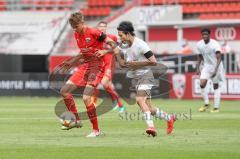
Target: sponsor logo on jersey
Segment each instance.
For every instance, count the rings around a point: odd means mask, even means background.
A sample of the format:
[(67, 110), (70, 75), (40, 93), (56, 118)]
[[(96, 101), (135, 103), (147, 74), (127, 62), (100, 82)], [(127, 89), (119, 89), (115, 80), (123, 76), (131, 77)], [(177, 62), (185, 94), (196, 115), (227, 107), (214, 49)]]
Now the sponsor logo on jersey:
[(91, 40), (91, 38), (87, 38), (85, 39), (88, 44)]

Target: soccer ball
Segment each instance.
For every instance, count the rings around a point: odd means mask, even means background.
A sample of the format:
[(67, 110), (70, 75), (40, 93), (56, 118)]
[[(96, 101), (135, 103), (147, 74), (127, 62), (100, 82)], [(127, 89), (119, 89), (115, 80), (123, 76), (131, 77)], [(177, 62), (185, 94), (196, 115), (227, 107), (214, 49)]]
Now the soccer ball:
[(67, 111), (65, 112), (63, 112), (60, 116), (59, 118), (61, 125), (68, 127), (71, 126), (72, 123), (75, 123), (76, 119), (75, 117), (71, 112)]
[(70, 127), (73, 122), (72, 120), (64, 120), (60, 119), (60, 121), (61, 125), (66, 127)]

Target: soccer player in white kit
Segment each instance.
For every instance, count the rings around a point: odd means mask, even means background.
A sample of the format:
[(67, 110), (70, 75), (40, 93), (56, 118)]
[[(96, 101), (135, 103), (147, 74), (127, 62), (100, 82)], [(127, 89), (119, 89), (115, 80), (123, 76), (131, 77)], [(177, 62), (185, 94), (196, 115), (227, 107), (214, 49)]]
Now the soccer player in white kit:
[[(206, 89), (206, 85), (208, 81), (208, 80), (212, 80), (213, 84), (214, 92), (214, 108), (210, 111), (213, 112), (219, 112), (220, 102), (220, 98), (221, 94), (219, 85), (224, 79), (224, 70), (223, 65), (221, 61), (221, 48), (219, 44), (216, 40), (210, 38), (210, 30), (206, 28), (205, 28), (201, 30), (202, 38), (197, 44), (197, 48), (199, 52), (198, 62), (197, 66), (197, 70), (200, 75), (200, 81), (201, 93), (204, 100), (205, 105), (200, 108), (199, 111), (202, 112), (206, 111), (209, 107), (209, 104), (208, 93)], [(202, 65), (202, 69), (200, 71), (200, 65)]]
[(136, 85), (136, 101), (138, 105), (143, 113), (143, 118), (146, 122), (147, 126), (146, 133), (153, 136), (153, 137), (157, 135), (157, 132), (154, 126), (152, 115), (158, 118), (163, 119), (167, 122), (167, 134), (171, 134), (173, 130), (173, 126), (177, 116), (168, 114), (159, 108), (152, 106), (150, 99), (151, 95), (151, 89), (154, 84), (154, 80), (153, 73), (151, 69), (145, 66), (156, 66), (157, 62), (155, 57), (146, 42), (136, 37), (135, 38), (134, 29), (132, 23), (128, 21), (124, 21), (119, 24), (118, 29), (118, 34), (122, 43), (127, 44), (129, 47), (125, 49), (124, 59), (120, 56), (121, 50), (118, 46), (114, 51), (116, 55), (117, 60), (122, 67), (126, 67), (130, 70), (127, 73), (127, 77), (135, 79)]

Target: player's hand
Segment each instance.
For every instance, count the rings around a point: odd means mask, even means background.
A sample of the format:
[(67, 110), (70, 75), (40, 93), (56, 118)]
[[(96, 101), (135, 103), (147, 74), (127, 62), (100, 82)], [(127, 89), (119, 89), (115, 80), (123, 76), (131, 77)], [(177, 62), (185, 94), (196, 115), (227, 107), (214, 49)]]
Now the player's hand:
[(95, 53), (97, 57), (101, 57), (105, 55), (107, 52), (106, 50), (97, 50)]
[(128, 67), (126, 63), (127, 62), (121, 62), (119, 63), (122, 69), (123, 68), (127, 68)]

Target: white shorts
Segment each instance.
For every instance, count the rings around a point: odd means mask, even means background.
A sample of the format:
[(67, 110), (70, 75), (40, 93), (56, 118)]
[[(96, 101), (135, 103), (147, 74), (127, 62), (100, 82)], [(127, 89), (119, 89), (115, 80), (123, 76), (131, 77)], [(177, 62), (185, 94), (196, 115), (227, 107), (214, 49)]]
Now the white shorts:
[(151, 98), (151, 90), (154, 85), (154, 77), (152, 71), (148, 71), (148, 72), (142, 75), (143, 76), (136, 77), (132, 80), (135, 80), (135, 87), (136, 91), (142, 91), (146, 92), (146, 93), (148, 96), (148, 98)]
[(200, 79), (212, 80), (212, 81), (214, 84), (219, 83), (224, 81), (225, 72), (223, 68), (223, 65), (221, 64), (220, 63), (216, 76), (212, 78), (211, 76), (213, 75), (214, 69), (213, 67), (207, 66), (203, 66), (202, 70), (201, 71)]

